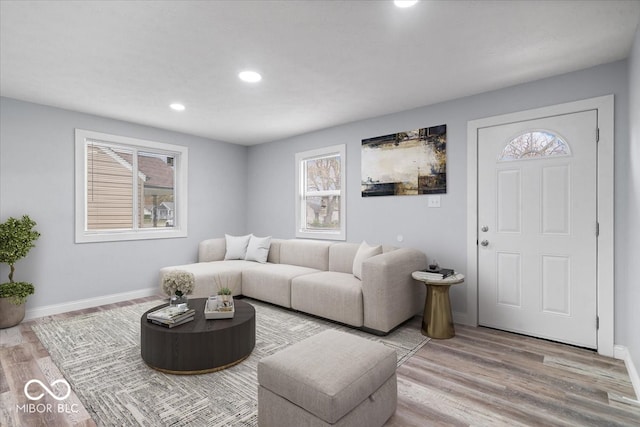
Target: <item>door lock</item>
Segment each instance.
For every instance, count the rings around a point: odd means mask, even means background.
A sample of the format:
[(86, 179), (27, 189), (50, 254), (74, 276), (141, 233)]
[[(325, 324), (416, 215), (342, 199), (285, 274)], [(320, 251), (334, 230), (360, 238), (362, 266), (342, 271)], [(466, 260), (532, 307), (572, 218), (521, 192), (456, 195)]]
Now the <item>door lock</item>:
[(488, 240), (483, 240), (482, 242), (481, 240), (481, 245), (484, 247), (488, 246), (489, 242)]
[(486, 226), (482, 226), (481, 229), (482, 232), (487, 232), (489, 230), (488, 226), (484, 225)]

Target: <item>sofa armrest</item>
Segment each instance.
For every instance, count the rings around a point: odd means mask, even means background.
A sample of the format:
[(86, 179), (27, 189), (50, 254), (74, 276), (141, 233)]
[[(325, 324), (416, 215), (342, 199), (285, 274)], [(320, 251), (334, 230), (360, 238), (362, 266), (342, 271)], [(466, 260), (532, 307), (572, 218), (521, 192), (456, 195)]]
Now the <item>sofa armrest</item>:
[(225, 255), (226, 251), (226, 238), (215, 238), (214, 239), (210, 239), (200, 242), (198, 250), (198, 262), (207, 262), (224, 260)]
[(420, 305), (424, 303), (424, 287), (412, 278), (412, 272), (427, 268), (427, 259), (425, 254), (415, 249), (401, 248), (396, 250), (369, 258), (364, 261), (362, 267), (362, 287), (364, 307), (364, 327), (373, 330), (386, 333), (398, 325), (415, 315), (420, 309)]

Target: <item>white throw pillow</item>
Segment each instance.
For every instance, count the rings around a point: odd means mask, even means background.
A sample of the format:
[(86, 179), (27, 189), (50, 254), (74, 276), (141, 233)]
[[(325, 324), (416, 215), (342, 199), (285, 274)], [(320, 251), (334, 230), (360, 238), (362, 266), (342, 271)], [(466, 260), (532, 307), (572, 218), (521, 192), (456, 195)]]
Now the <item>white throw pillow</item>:
[(365, 259), (381, 254), (382, 254), (382, 245), (372, 246), (368, 245), (365, 241), (363, 241), (357, 251), (353, 264), (353, 275), (358, 279), (362, 280), (362, 264)]
[(226, 247), (225, 260), (234, 260), (238, 259), (243, 260), (246, 254), (248, 245), (252, 234), (247, 235), (243, 236), (233, 236), (225, 234), (226, 243)]
[(271, 236), (263, 237), (259, 237), (252, 235), (251, 236), (247, 249), (246, 253), (245, 260), (250, 261), (256, 261), (260, 263), (266, 263), (268, 257), (270, 246)]

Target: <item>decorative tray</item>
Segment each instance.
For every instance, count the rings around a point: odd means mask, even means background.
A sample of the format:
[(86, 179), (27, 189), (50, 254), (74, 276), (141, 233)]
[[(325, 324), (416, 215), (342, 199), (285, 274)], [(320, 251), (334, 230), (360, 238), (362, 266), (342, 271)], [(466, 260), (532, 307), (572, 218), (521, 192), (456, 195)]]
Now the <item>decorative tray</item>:
[(205, 305), (204, 314), (206, 319), (224, 319), (233, 318), (235, 313), (235, 309), (234, 304), (232, 299), (228, 302), (229, 306), (223, 306), (223, 302), (219, 298), (215, 297), (209, 297)]

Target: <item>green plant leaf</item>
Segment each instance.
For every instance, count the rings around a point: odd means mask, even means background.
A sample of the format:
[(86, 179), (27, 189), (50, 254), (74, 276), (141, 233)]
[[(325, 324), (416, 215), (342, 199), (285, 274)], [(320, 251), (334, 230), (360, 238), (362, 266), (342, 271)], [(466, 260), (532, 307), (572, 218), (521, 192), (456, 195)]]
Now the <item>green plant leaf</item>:
[(25, 303), (28, 296), (34, 294), (35, 291), (34, 287), (31, 283), (23, 282), (9, 282), (0, 284), (0, 298), (10, 298), (10, 302), (14, 304), (19, 305)]
[(14, 264), (19, 260), (27, 255), (31, 248), (35, 247), (34, 242), (40, 237), (40, 233), (32, 228), (36, 227), (36, 222), (31, 219), (28, 215), (24, 215), (21, 219), (10, 217), (5, 222), (0, 224), (0, 262), (10, 265), (9, 281), (13, 283), (13, 276), (15, 269)]

